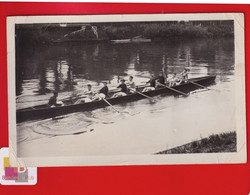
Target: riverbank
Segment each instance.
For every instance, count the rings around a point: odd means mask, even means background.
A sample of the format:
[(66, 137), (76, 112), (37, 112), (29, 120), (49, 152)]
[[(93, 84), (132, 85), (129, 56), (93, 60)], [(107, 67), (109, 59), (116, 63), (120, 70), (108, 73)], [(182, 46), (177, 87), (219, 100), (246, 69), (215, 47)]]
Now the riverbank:
[(228, 152), (236, 152), (237, 150), (236, 137), (236, 132), (230, 132), (228, 133), (223, 133), (209, 136), (209, 137), (201, 139), (201, 140), (191, 142), (187, 144), (170, 149), (156, 153), (157, 154), (174, 154), (193, 153), (209, 153)]
[(91, 27), (91, 23), (83, 29), (84, 24), (78, 24), (74, 26), (62, 27), (58, 24), (53, 25), (49, 24), (33, 25), (18, 25), (16, 31), (16, 40), (22, 48), (29, 47), (32, 45), (36, 46), (41, 45), (53, 44), (54, 41), (61, 41), (78, 40), (93, 41), (97, 42), (124, 39), (130, 39), (137, 36), (141, 36), (144, 38), (155, 40), (160, 40), (165, 39), (167, 40), (175, 38), (181, 39), (204, 38), (227, 37), (234, 37), (234, 29), (232, 21), (202, 21), (191, 21), (187, 22), (169, 21), (167, 22), (142, 22), (120, 23), (101, 23), (93, 24), (96, 30), (95, 32)]

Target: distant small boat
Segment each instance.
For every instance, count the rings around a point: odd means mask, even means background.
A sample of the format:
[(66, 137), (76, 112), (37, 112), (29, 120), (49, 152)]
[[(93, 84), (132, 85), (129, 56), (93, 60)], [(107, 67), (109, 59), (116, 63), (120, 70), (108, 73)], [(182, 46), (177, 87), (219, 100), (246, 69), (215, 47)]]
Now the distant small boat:
[(112, 43), (130, 43), (131, 41), (131, 39), (122, 39), (118, 40), (111, 40)]
[(52, 43), (56, 44), (71, 43), (80, 43), (84, 42), (82, 43), (86, 42), (91, 43), (108, 42), (110, 40), (102, 39), (59, 39), (57, 40), (53, 40)]
[(151, 39), (144, 38), (140, 36), (136, 37), (135, 37), (130, 40), (133, 42), (151, 42)]
[(134, 37), (131, 39), (125, 39), (115, 40), (111, 40), (112, 43), (136, 43), (147, 42), (151, 42), (151, 39), (144, 38), (140, 36), (136, 36), (138, 37)]

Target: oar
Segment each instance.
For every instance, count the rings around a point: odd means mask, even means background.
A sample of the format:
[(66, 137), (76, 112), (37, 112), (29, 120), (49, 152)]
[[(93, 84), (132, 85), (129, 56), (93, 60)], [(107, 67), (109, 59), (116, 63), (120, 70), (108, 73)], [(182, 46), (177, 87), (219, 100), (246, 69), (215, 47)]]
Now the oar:
[[(73, 99), (79, 99), (87, 96), (83, 94), (77, 97), (69, 97), (57, 100), (59, 101), (63, 101)], [(24, 102), (37, 102), (44, 101), (42, 102), (47, 101), (49, 100), (47, 99), (42, 99), (40, 100), (27, 100)], [(35, 96), (33, 95), (21, 95), (17, 97), (16, 96), (16, 100), (21, 97), (28, 96)]]
[(104, 100), (109, 106), (113, 108), (116, 112), (121, 113), (120, 111), (119, 111), (110, 103), (104, 98), (101, 99)]
[[(113, 109), (117, 112), (121, 114), (123, 113), (119, 111), (111, 104), (111, 103), (104, 98), (102, 98), (98, 93), (97, 96), (101, 98), (103, 100)], [(127, 113), (130, 115), (132, 115), (128, 112), (124, 111), (122, 112)]]
[(22, 97), (29, 96), (33, 96), (37, 94), (23, 94), (21, 95), (16, 96), (16, 100)]
[(76, 97), (73, 96), (72, 98), (72, 96), (61, 99), (58, 101), (72, 100), (70, 99), (74, 100), (72, 99), (76, 100), (75, 99), (85, 98), (88, 96), (84, 94), (82, 94)]
[(128, 89), (131, 90), (135, 92), (140, 95), (141, 95), (153, 101), (158, 101), (153, 98), (146, 95), (131, 88)]
[(176, 92), (185, 96), (187, 96), (189, 95), (185, 93), (175, 89), (162, 84), (158, 82), (158, 84), (167, 88), (171, 90)]
[(193, 84), (202, 88), (204, 88), (208, 90), (213, 90), (218, 91), (220, 90), (212, 89), (211, 89), (207, 87), (194, 82), (190, 81), (188, 81), (188, 82)]

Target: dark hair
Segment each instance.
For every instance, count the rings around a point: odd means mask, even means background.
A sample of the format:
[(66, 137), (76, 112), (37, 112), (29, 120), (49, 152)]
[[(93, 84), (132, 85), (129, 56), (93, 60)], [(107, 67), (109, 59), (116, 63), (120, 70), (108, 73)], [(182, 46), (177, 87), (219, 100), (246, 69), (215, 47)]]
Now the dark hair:
[(133, 76), (130, 76), (131, 79), (133, 79)]
[(88, 84), (86, 85), (91, 87), (91, 84)]

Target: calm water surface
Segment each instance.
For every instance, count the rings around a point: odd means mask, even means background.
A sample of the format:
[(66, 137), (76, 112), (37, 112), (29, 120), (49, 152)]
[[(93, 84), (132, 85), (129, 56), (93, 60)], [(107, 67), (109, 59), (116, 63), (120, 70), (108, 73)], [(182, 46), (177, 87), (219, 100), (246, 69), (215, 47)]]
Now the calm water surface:
[(157, 74), (164, 69), (168, 74), (179, 73), (186, 67), (190, 69), (189, 78), (217, 74), (216, 83), (209, 88), (218, 90), (197, 90), (187, 97), (159, 96), (155, 97), (159, 102), (153, 103), (147, 99), (115, 106), (118, 110), (127, 110), (131, 115), (119, 114), (109, 107), (95, 110), (90, 112), (82, 112), (66, 115), (55, 120), (49, 119), (22, 123), (17, 125), (18, 156), (99, 155), (134, 154), (150, 154), (189, 142), (207, 136), (211, 134), (235, 130), (234, 111), (234, 39), (196, 39), (187, 41), (174, 40), (168, 41), (145, 43), (113, 44), (108, 43), (92, 44), (80, 43), (82, 44), (53, 46), (42, 48), (35, 48), (25, 51), (25, 55), (17, 55), (17, 87), (16, 92), (18, 97), (17, 102), (17, 108), (21, 108), (46, 103), (54, 90), (59, 91), (59, 99), (69, 97), (74, 91), (84, 89), (88, 83), (92, 84), (94, 89), (100, 89), (100, 81), (107, 81), (110, 89), (116, 88), (118, 79), (123, 78), (128, 79), (129, 75), (133, 75), (137, 85), (146, 82), (151, 74)]

